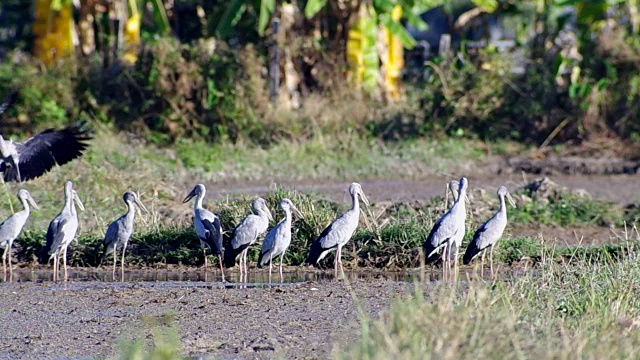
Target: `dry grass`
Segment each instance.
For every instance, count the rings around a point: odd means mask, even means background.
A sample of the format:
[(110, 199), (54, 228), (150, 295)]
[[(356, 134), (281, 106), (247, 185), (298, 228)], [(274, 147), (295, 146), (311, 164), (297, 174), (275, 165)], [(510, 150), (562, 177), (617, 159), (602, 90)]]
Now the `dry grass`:
[(414, 295), (399, 299), (376, 320), (362, 319), (361, 342), (335, 345), (334, 359), (535, 359), (596, 359), (609, 358), (624, 359), (640, 357), (640, 301), (640, 255), (632, 251), (621, 260), (603, 259), (597, 262), (586, 260), (569, 263), (554, 262), (553, 249), (546, 248), (537, 272), (526, 272), (511, 280), (488, 282), (480, 280), (464, 281), (454, 284), (441, 283), (430, 286), (427, 292), (419, 282)]

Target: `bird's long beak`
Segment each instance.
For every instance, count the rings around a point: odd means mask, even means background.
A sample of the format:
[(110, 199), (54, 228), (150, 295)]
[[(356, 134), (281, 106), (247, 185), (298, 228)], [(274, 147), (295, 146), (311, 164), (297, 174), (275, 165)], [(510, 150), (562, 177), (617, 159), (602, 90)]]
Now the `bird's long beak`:
[(72, 195), (73, 195), (73, 199), (76, 203), (78, 207), (79, 207), (81, 211), (85, 211), (85, 208), (81, 200), (75, 190), (73, 190)]
[(506, 196), (508, 200), (512, 207), (516, 208), (517, 207), (514, 200), (510, 194), (511, 193), (507, 192)]
[(359, 193), (361, 198), (365, 205), (370, 206), (370, 204), (366, 196), (363, 191), (360, 191)]
[(149, 213), (149, 212), (145, 206), (142, 203), (139, 199), (137, 195), (137, 193), (135, 199), (136, 200), (134, 200), (137, 206), (144, 211), (144, 212)]
[(30, 194), (29, 197), (27, 199), (31, 206), (34, 208), (39, 210), (40, 209), (38, 205), (37, 205), (35, 201), (31, 196)]
[(195, 188), (184, 198), (183, 203), (187, 203), (189, 201), (196, 195)]
[(264, 210), (267, 215), (267, 218), (271, 221), (273, 221), (273, 217), (271, 211), (270, 213), (270, 209), (266, 206), (264, 206)]
[(299, 218), (301, 219), (304, 218), (303, 214), (293, 205), (291, 205), (291, 209), (292, 209), (294, 214)]

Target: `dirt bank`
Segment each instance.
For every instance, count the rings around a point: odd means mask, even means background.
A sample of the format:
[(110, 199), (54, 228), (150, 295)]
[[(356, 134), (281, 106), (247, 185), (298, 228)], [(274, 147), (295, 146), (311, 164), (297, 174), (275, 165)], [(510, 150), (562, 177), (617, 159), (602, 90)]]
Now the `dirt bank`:
[(179, 330), (185, 354), (196, 355), (207, 354), (222, 358), (246, 359), (295, 358), (321, 359), (329, 356), (334, 342), (357, 338), (359, 324), (352, 296), (354, 294), (368, 315), (375, 316), (387, 307), (391, 299), (411, 291), (411, 283), (379, 280), (352, 280), (353, 293), (342, 283), (330, 281), (315, 282), (281, 288), (257, 288), (241, 289), (203, 288), (204, 283), (181, 282), (137, 283), (71, 282), (67, 284), (37, 283), (0, 284), (0, 293), (3, 303), (0, 319), (0, 359), (49, 359), (114, 356), (119, 340), (150, 333), (142, 323), (150, 317), (162, 318), (168, 314)]

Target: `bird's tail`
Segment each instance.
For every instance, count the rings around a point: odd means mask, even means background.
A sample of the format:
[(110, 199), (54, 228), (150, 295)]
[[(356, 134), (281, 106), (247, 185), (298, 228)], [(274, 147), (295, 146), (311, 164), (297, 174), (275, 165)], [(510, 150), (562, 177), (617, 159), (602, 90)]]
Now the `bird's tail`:
[(237, 257), (246, 247), (241, 246), (236, 249), (234, 249), (229, 243), (225, 248), (223, 260), (224, 267), (229, 268), (231, 268), (235, 266)]
[(114, 247), (106, 244), (104, 244), (103, 247), (102, 251), (102, 255), (100, 259), (99, 265), (102, 265), (108, 255), (109, 255), (114, 251)]
[(423, 256), (425, 257), (424, 262), (426, 265), (431, 264), (438, 260), (439, 256), (437, 252), (436, 251), (437, 247), (433, 246), (430, 241), (426, 241), (423, 246)]
[(40, 251), (38, 254), (38, 261), (39, 263), (44, 265), (48, 264), (48, 263), (51, 258), (49, 253), (50, 253), (54, 241), (54, 237), (53, 234), (49, 231), (47, 231), (46, 238), (46, 242), (44, 246)]
[(472, 241), (467, 248), (463, 257), (463, 264), (466, 265), (470, 264), (474, 257), (479, 253), (480, 253), (481, 249), (479, 249), (476, 243), (476, 241)]
[(305, 263), (307, 265), (317, 266), (319, 259), (322, 254), (324, 249), (323, 249), (321, 244), (320, 241), (315, 241), (312, 245), (309, 253)]
[(257, 266), (258, 268), (262, 268), (265, 264), (263, 264), (263, 261), (265, 253), (263, 253), (261, 252), (258, 259)]

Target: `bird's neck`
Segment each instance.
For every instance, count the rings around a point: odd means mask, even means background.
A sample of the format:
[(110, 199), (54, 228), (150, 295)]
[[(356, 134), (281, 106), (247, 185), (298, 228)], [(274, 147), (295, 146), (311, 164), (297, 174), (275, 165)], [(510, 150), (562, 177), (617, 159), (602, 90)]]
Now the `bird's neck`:
[(127, 218), (133, 218), (135, 215), (136, 210), (134, 204), (128, 201), (127, 204), (128, 209), (127, 214), (126, 213)]
[(20, 200), (25, 212), (28, 214), (30, 213), (30, 207), (28, 201), (26, 199), (22, 199)]
[(269, 219), (266, 212), (265, 212), (261, 210), (257, 211), (257, 214), (262, 220), (266, 221), (270, 220)]
[(290, 210), (289, 209), (285, 209), (287, 210), (284, 210), (285, 214), (285, 220), (287, 224), (290, 224), (292, 221), (292, 214)]
[(74, 209), (75, 208), (73, 204), (73, 196), (74, 195), (70, 194), (66, 196), (65, 197), (65, 209), (70, 212), (75, 212)]
[(13, 144), (13, 141), (9, 140), (5, 140), (4, 138), (0, 136), (0, 151), (1, 155), (5, 158), (10, 156), (13, 155), (17, 155), (17, 150), (15, 144)]
[(203, 208), (203, 202), (204, 194), (201, 194), (196, 197), (196, 200), (194, 204), (194, 210), (201, 209)]
[(455, 201), (453, 207), (452, 205), (452, 209), (453, 211), (455, 207), (455, 211), (461, 211), (465, 212), (466, 210), (465, 197), (465, 193), (463, 192), (459, 192), (458, 195), (457, 199)]
[(499, 209), (499, 213), (506, 215), (507, 208), (506, 207), (505, 197), (503, 196), (499, 196), (500, 204)]
[(358, 196), (355, 192), (351, 197), (352, 197), (352, 206), (351, 210), (357, 212), (359, 211), (359, 203)]

